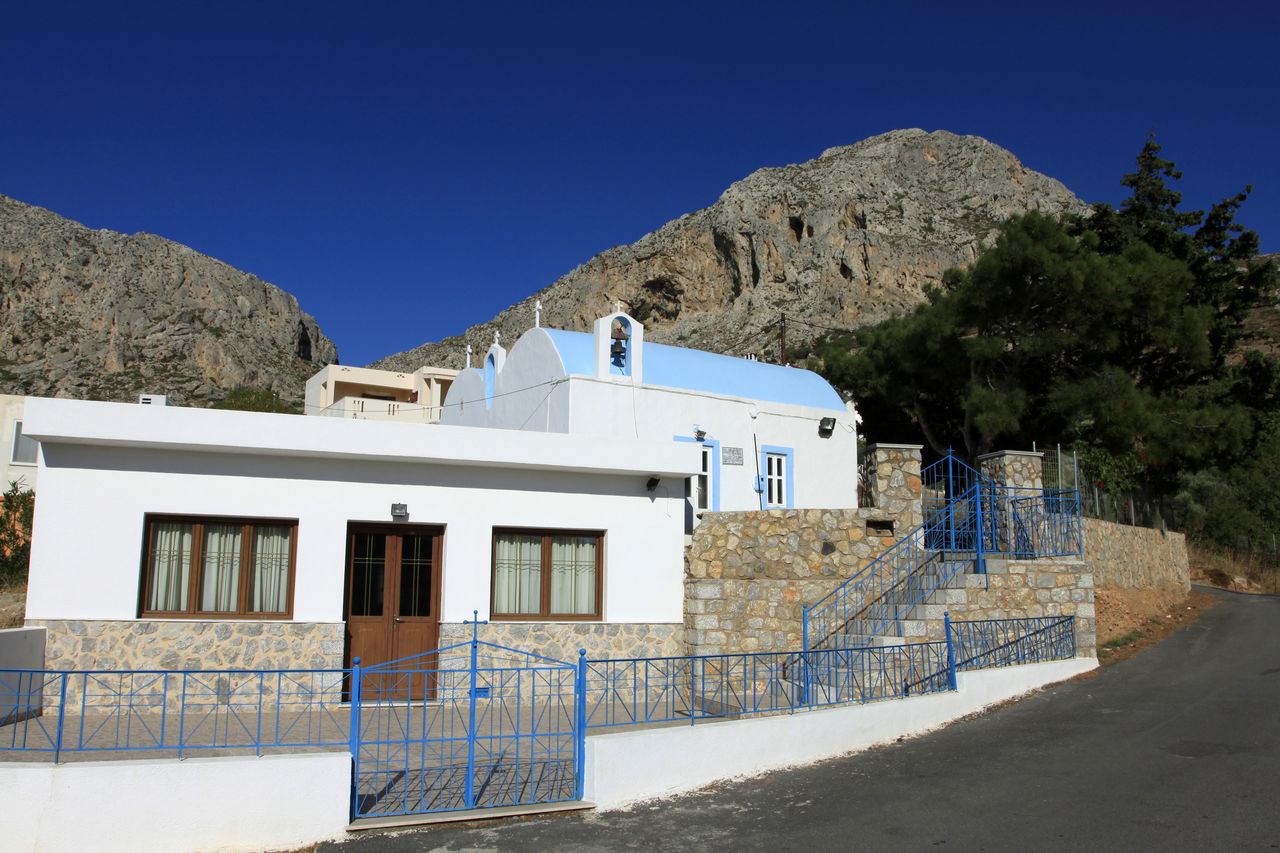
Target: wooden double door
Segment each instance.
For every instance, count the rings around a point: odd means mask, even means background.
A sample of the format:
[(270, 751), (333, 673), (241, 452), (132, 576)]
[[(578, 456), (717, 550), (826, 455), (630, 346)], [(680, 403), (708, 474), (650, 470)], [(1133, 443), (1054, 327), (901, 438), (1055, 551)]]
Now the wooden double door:
[(347, 565), (347, 665), (359, 657), (362, 668), (435, 650), (438, 642), (442, 544), (443, 528), (400, 525), (353, 525), (349, 527)]

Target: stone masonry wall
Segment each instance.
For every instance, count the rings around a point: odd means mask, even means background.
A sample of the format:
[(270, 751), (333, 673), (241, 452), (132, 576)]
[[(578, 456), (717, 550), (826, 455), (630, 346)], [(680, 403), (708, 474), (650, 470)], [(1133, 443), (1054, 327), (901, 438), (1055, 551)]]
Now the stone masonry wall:
[(979, 457), (978, 462), (980, 472), (1000, 484), (1014, 488), (1043, 489), (1043, 452), (1011, 451), (1005, 450)]
[(867, 466), (867, 487), (870, 493), (870, 505), (876, 509), (901, 519), (906, 526), (899, 534), (923, 523), (921, 480), (922, 445), (877, 444), (867, 447), (865, 452), (870, 458), (871, 464)]
[[(685, 584), (686, 642), (690, 654), (715, 654), (754, 651), (778, 651), (802, 648), (803, 606), (814, 603), (889, 548), (906, 529), (905, 521), (874, 509), (815, 510), (817, 509), (705, 513), (687, 551)], [(881, 536), (867, 526), (868, 521), (893, 522), (896, 536)]]
[[(289, 669), (339, 669), (343, 667), (344, 623), (152, 620), (109, 621), (105, 620), (27, 620), (28, 627), (43, 626), (47, 631), (45, 662), (46, 670), (146, 670), (241, 669), (264, 670)], [(68, 702), (76, 701), (77, 680), (68, 681)]]
[(987, 575), (967, 574), (954, 580), (952, 587), (935, 594), (934, 603), (917, 608), (917, 620), (903, 624), (907, 642), (945, 639), (944, 613), (949, 612), (952, 621), (967, 621), (1072, 615), (1076, 617), (1077, 656), (1096, 656), (1096, 617), (1094, 597), (1094, 578), (1087, 563), (1075, 559), (1004, 560), (988, 559)]
[(1190, 592), (1190, 575), (1185, 536), (1180, 533), (1125, 525), (1089, 518), (1083, 518), (1084, 559), (1092, 564), (1096, 581), (1101, 588), (1171, 588), (1185, 594)]
[(106, 621), (85, 620), (27, 620), (27, 625), (47, 628), (46, 668), (51, 670), (212, 669), (253, 669), (342, 668), (345, 624), (301, 622), (149, 620)]
[(880, 445), (866, 449), (874, 465), (869, 466), (871, 507), (856, 509), (815, 509), (704, 513), (686, 551), (685, 582), (685, 642), (689, 655), (798, 649), (803, 646), (803, 611), (892, 546), (901, 536), (922, 522), (920, 445)]
[[(658, 623), (621, 623), (617, 624), (590, 622), (552, 623), (492, 622), (478, 626), (477, 637), (482, 641), (530, 652), (567, 663), (577, 663), (579, 649), (586, 649), (590, 659), (680, 656), (684, 654), (684, 628), (682, 624)], [(472, 625), (463, 623), (441, 623), (439, 645), (443, 647), (470, 640), (472, 636)]]

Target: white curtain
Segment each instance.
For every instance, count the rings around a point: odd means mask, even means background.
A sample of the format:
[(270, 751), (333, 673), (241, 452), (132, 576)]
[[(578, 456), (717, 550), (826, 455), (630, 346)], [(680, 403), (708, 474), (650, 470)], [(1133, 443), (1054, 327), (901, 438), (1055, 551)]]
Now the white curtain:
[(240, 572), (242, 533), (242, 526), (237, 524), (210, 524), (204, 524), (203, 562), (200, 609), (207, 612), (218, 612), (233, 611), (237, 610)]
[(151, 583), (148, 605), (149, 611), (179, 611), (187, 608), (192, 544), (192, 525), (178, 522), (154, 522), (152, 530), (152, 551), (150, 568)]
[(495, 546), (494, 597), (494, 611), (499, 614), (536, 614), (540, 612), (541, 566), (541, 535), (502, 533), (497, 535)]
[(595, 537), (571, 536), (553, 536), (551, 547), (551, 613), (556, 614), (589, 615), (594, 613), (596, 604), (597, 541)]
[(289, 581), (290, 546), (291, 528), (286, 526), (257, 526), (254, 531), (252, 579), (250, 611), (258, 613), (284, 613), (287, 609), (287, 593)]

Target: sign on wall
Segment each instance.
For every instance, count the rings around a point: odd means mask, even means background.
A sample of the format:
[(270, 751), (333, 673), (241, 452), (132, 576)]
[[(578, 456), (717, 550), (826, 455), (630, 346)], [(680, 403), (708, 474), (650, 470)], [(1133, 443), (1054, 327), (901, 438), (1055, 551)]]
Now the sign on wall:
[(722, 465), (743, 466), (743, 448), (739, 447), (726, 447), (722, 447), (721, 460)]

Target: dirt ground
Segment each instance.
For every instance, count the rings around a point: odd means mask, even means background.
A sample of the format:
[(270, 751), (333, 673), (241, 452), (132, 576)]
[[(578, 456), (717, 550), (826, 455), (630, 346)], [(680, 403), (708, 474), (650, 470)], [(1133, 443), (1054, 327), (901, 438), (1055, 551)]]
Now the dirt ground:
[(25, 583), (20, 585), (0, 587), (0, 629), (18, 627), (23, 624), (25, 607), (26, 587)]
[(1098, 658), (1103, 667), (1122, 660), (1164, 639), (1169, 635), (1199, 618), (1202, 611), (1214, 605), (1216, 600), (1211, 593), (1195, 589), (1186, 597), (1175, 591), (1164, 589), (1111, 589), (1097, 588), (1095, 592), (1098, 629)]

